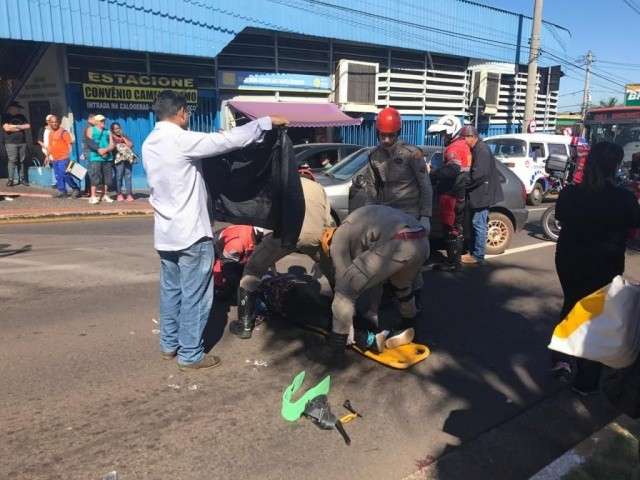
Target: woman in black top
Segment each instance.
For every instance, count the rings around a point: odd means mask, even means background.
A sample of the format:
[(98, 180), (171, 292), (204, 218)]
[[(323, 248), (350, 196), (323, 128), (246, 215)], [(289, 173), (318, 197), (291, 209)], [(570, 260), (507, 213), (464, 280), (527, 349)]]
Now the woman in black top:
[[(556, 249), (556, 267), (564, 296), (561, 318), (565, 318), (579, 300), (610, 283), (614, 277), (624, 273), (626, 242), (630, 229), (640, 226), (640, 207), (636, 198), (631, 192), (615, 184), (615, 175), (623, 158), (623, 148), (611, 142), (600, 142), (593, 146), (586, 163), (584, 179), (580, 184), (566, 187), (561, 193), (556, 204), (555, 216), (562, 226)], [(601, 364), (583, 359), (576, 359), (576, 374), (573, 385), (576, 393), (587, 394), (597, 391), (601, 368)], [(570, 366), (565, 355), (553, 353), (554, 371), (570, 373)]]

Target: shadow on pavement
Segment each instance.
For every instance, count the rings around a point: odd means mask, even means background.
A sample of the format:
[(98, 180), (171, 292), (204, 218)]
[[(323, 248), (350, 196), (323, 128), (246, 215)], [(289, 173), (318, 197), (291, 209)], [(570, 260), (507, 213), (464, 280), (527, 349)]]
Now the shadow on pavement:
[[(508, 421), (563, 388), (549, 377), (548, 343), (552, 329), (556, 324), (561, 302), (557, 286), (543, 283), (552, 278), (548, 268), (524, 267), (500, 261), (450, 274), (429, 271), (424, 274), (423, 310), (416, 334), (416, 342), (427, 344), (433, 352), (431, 358), (407, 371), (396, 371), (365, 360), (354, 353), (349, 353), (350, 365), (340, 373), (331, 372), (334, 382), (350, 385), (352, 390), (361, 392), (359, 400), (367, 409), (382, 411), (390, 422), (417, 438), (424, 432), (422, 423), (432, 429), (436, 421), (448, 442), (424, 446), (424, 454), (415, 458), (414, 469), (423, 469), (443, 455), (447, 455), (486, 432)], [(295, 305), (288, 314), (289, 319), (271, 318), (265, 327), (263, 350), (275, 355), (273, 367), (282, 366), (290, 372), (296, 363), (303, 365), (312, 376), (319, 380), (327, 371), (305, 359), (304, 348), (308, 334), (299, 328), (292, 327), (292, 322), (324, 323), (330, 315), (330, 298), (322, 295), (319, 282), (306, 275), (307, 286), (296, 293)], [(527, 461), (528, 452), (520, 452), (519, 464), (506, 473), (502, 468), (495, 469), (501, 479), (520, 478), (536, 472), (539, 467), (534, 460)], [(459, 479), (464, 470), (443, 471), (440, 479)], [(382, 322), (395, 318), (395, 309), (382, 311)], [(588, 423), (590, 415), (587, 409), (583, 417)], [(542, 450), (548, 445), (537, 445)]]
[(28, 244), (16, 249), (11, 249), (11, 244), (0, 244), (0, 258), (5, 257), (11, 256), (22, 253), (28, 252), (32, 250), (32, 245)]

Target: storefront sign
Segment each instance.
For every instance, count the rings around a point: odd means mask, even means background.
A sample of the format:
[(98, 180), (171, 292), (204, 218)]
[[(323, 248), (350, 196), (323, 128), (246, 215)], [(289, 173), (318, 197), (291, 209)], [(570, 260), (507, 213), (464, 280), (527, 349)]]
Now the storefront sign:
[(627, 84), (625, 87), (625, 106), (640, 106), (640, 84)]
[(159, 93), (164, 90), (173, 90), (185, 97), (189, 105), (195, 105), (198, 101), (198, 92), (193, 78), (173, 77), (153, 75), (105, 72), (87, 72), (86, 82), (82, 84), (82, 93), (87, 109), (94, 110), (149, 110)]
[(276, 73), (266, 73), (242, 71), (221, 71), (219, 74), (218, 87), (224, 89), (286, 91), (302, 91), (331, 92), (331, 79), (327, 76), (320, 76), (300, 74)]

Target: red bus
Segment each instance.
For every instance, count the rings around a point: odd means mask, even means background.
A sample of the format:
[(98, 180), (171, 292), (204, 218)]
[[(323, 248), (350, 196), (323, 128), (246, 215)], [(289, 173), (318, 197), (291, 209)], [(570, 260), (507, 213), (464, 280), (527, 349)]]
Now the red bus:
[(588, 110), (585, 118), (586, 136), (590, 146), (600, 141), (611, 141), (623, 147), (625, 154), (623, 162), (624, 166), (628, 168), (631, 162), (633, 154), (640, 152), (640, 107), (631, 106), (627, 107), (610, 107), (596, 108)]

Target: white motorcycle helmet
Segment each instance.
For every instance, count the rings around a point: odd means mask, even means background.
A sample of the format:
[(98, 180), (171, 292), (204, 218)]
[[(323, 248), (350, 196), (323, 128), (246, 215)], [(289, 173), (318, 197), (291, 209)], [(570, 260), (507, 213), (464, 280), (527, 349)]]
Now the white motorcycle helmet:
[(462, 123), (456, 116), (449, 114), (443, 116), (434, 123), (428, 127), (428, 133), (436, 134), (440, 134), (444, 133), (452, 138), (456, 136), (462, 128)]

